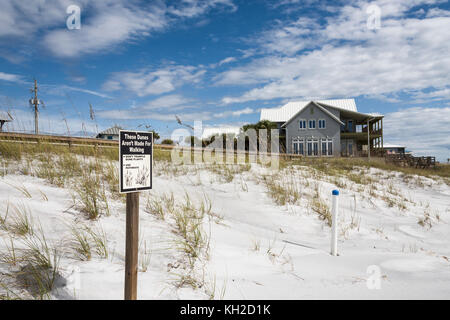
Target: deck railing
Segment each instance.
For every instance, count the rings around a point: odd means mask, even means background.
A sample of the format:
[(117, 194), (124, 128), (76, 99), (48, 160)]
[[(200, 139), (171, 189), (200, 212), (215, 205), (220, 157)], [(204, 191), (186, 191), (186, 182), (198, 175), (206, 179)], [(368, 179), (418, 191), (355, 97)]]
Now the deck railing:
[(385, 158), (386, 162), (393, 163), (397, 165), (406, 167), (425, 168), (436, 167), (436, 161), (434, 156), (429, 156), (415, 157), (409, 154), (386, 154)]

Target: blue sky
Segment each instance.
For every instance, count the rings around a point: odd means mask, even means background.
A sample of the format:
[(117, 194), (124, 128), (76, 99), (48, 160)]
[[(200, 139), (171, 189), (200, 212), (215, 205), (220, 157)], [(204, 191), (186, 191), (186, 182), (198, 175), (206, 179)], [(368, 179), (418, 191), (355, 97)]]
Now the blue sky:
[[(28, 106), (32, 81), (36, 78), (40, 86), (40, 96), (46, 105), (41, 114), (41, 130), (58, 133), (101, 130), (115, 124), (132, 129), (142, 124), (150, 125), (165, 137), (178, 127), (175, 116), (190, 124), (201, 119), (204, 127), (239, 127), (246, 123), (258, 121), (260, 108), (278, 107), (291, 100), (338, 98), (355, 98), (359, 111), (385, 114), (385, 142), (404, 144), (417, 154), (435, 155), (442, 160), (450, 158), (450, 7), (448, 1), (432, 0), (363, 1), (265, 0), (225, 0), (139, 1), (112, 0), (104, 1), (14, 1), (0, 0), (2, 8), (0, 15), (0, 110), (10, 110), (17, 120), (11, 125), (14, 130), (33, 130), (32, 114)], [(77, 4), (81, 10), (81, 29), (69, 30), (66, 25), (68, 5)], [(94, 107), (96, 117), (93, 122), (89, 117), (89, 102)], [(375, 19), (378, 13), (380, 24), (373, 28)]]

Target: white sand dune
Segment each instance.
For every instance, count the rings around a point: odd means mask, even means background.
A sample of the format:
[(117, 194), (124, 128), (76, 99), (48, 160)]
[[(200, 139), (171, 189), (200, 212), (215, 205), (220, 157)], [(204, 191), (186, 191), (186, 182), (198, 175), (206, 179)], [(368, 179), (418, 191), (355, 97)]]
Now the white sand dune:
[[(267, 169), (253, 166), (251, 170), (235, 176), (231, 183), (223, 183), (210, 171), (200, 170), (198, 176), (154, 177), (154, 188), (150, 193), (141, 193), (140, 228), (141, 243), (145, 242), (151, 253), (148, 271), (139, 273), (139, 299), (206, 299), (215, 291), (214, 298), (241, 299), (450, 299), (450, 187), (437, 180), (428, 179), (425, 186), (417, 186), (379, 170), (378, 184), (381, 189), (387, 187), (387, 182), (392, 183), (405, 198), (406, 209), (391, 207), (379, 198), (371, 198), (366, 191), (355, 189), (352, 184), (340, 190), (339, 257), (330, 256), (330, 229), (309, 206), (307, 199), (312, 192), (311, 187), (301, 187), (302, 198), (294, 205), (277, 206), (268, 195), (266, 187), (254, 178)], [(53, 291), (53, 299), (121, 299), (123, 295), (124, 267), (125, 209), (123, 202), (110, 199), (111, 215), (102, 217), (96, 222), (89, 222), (73, 207), (70, 189), (57, 188), (38, 178), (16, 174), (10, 174), (0, 179), (0, 201), (3, 213), (8, 201), (12, 204), (22, 203), (28, 208), (35, 221), (40, 221), (49, 240), (63, 249), (70, 236), (69, 224), (82, 221), (93, 226), (101, 226), (108, 236), (109, 256), (106, 260), (95, 256), (89, 261), (80, 261), (67, 254), (60, 260), (61, 277), (69, 279), (74, 275), (78, 282), (66, 281)], [(213, 213), (222, 218), (218, 224), (206, 218), (202, 227), (210, 239), (210, 256), (196, 264), (194, 275), (204, 277), (204, 287), (195, 289), (188, 286), (175, 287), (176, 275), (186, 270), (183, 256), (174, 245), (176, 238), (170, 221), (159, 220), (144, 210), (147, 196), (156, 196), (172, 191), (176, 199), (182, 199), (187, 192), (195, 203), (206, 195), (211, 200)], [(380, 289), (368, 289), (368, 266), (377, 266), (380, 271)], [(326, 203), (331, 203), (331, 191), (336, 187), (325, 179), (318, 182), (321, 195)], [(431, 229), (417, 223), (428, 211), (433, 219)], [(8, 232), (0, 229), (0, 250), (5, 251), (8, 243)], [(10, 185), (23, 186), (32, 194), (30, 199)], [(0, 272), (8, 273), (7, 265), (0, 263)], [(309, 169), (297, 167), (298, 174)], [(314, 177), (308, 177), (312, 184), (316, 181)], [(47, 202), (42, 196), (42, 192), (49, 198)], [(358, 222), (352, 226), (352, 220)]]

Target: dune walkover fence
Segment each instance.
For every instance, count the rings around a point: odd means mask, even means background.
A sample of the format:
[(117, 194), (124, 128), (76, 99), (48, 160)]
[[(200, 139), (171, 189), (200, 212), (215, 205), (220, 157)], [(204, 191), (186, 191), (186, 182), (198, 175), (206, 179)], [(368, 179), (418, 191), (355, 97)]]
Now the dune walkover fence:
[[(229, 150), (218, 148), (212, 149), (208, 147), (197, 147), (154, 144), (154, 148), (157, 153), (157, 157), (163, 156), (164, 159), (170, 159), (174, 150), (178, 153), (184, 153), (178, 158), (186, 160), (186, 156), (190, 154), (193, 159), (195, 155), (200, 154), (204, 156), (206, 152), (219, 153), (223, 153), (225, 158), (231, 155), (237, 156), (244, 155), (247, 162), (256, 162), (265, 156), (272, 157), (285, 161), (307, 159), (314, 161), (319, 158), (309, 157), (304, 157), (303, 155), (283, 153), (258, 152), (254, 150), (239, 150), (233, 149)], [(119, 141), (115, 140), (108, 140), (85, 137), (75, 137), (60, 135), (33, 134), (10, 132), (0, 132), (0, 141), (16, 143), (45, 144), (73, 147), (90, 147), (106, 149), (118, 149)], [(421, 169), (436, 169), (438, 166), (435, 157), (430, 156), (426, 157), (415, 157), (409, 154), (384, 154), (384, 157), (380, 156), (373, 160), (401, 167)]]
[[(85, 137), (75, 137), (60, 135), (29, 134), (25, 133), (5, 132), (0, 132), (0, 141), (19, 142), (23, 143), (48, 144), (64, 145), (69, 147), (78, 146), (88, 146), (104, 148), (117, 148), (119, 145), (119, 141), (115, 140), (108, 140)], [(262, 152), (238, 150), (232, 150), (231, 153), (238, 154), (244, 154), (251, 159), (253, 155), (256, 161), (256, 156), (274, 156), (284, 160), (290, 160), (302, 158), (304, 156), (293, 154)], [(213, 149), (206, 147), (201, 147), (179, 146), (154, 144), (154, 149), (170, 152), (175, 149), (181, 152), (201, 153), (205, 151), (210, 151)], [(229, 153), (226, 149), (216, 148), (213, 152), (219, 152), (225, 155)]]

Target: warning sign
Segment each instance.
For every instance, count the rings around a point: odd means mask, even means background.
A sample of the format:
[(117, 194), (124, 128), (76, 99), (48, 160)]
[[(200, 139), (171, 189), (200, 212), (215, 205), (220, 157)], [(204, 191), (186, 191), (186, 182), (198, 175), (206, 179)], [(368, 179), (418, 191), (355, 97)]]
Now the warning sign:
[(152, 188), (152, 166), (153, 144), (153, 132), (124, 131), (120, 131), (120, 137), (119, 141), (120, 145), (120, 152), (119, 156), (120, 166), (120, 193), (126, 193), (153, 189)]

